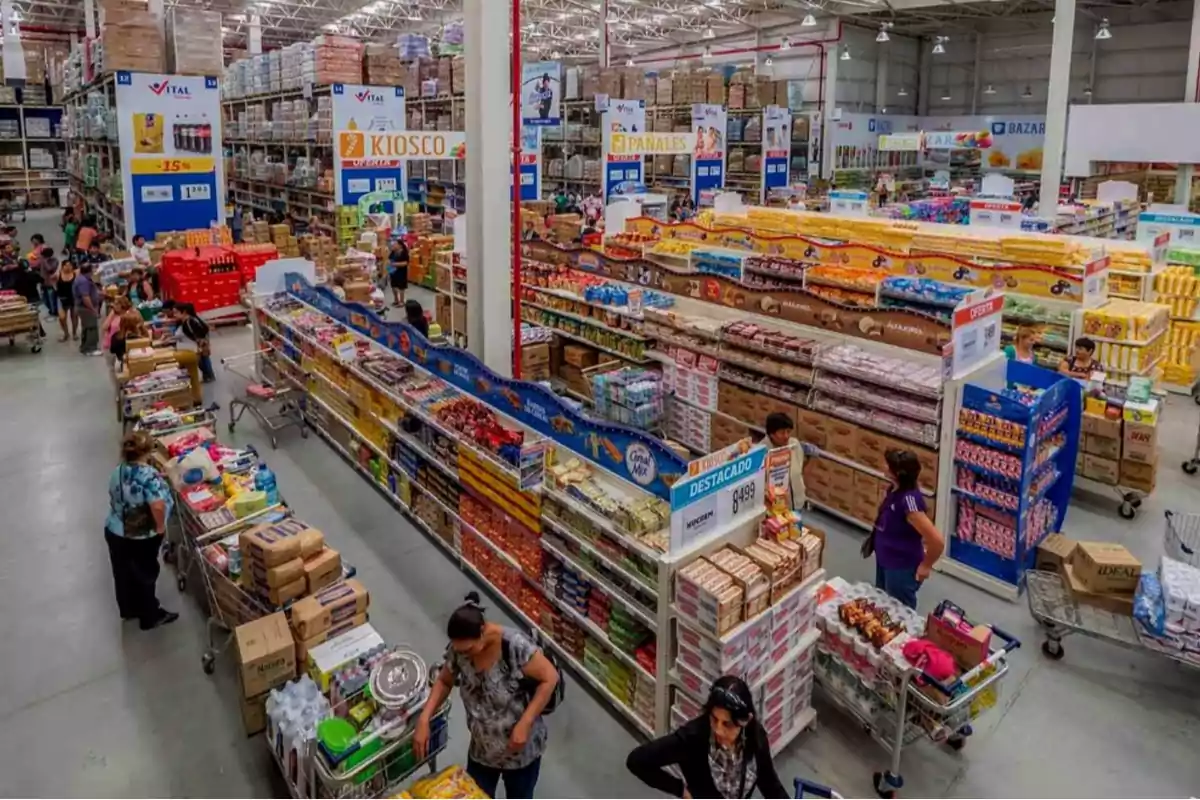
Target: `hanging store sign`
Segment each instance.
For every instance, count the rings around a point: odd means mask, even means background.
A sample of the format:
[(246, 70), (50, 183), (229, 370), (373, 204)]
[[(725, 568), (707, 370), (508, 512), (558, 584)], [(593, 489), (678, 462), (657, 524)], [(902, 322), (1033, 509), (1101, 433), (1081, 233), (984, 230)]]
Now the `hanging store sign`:
[(923, 134), (919, 132), (904, 132), (881, 135), (878, 141), (878, 150), (883, 151), (917, 151), (922, 149), (923, 143)]
[(791, 152), (792, 115), (789, 109), (772, 105), (764, 108), (762, 125), (763, 155), (761, 162), (762, 173), (760, 202), (765, 202), (769, 190), (788, 186)]
[(716, 193), (725, 183), (726, 138), (727, 130), (727, 114), (724, 106), (712, 104), (693, 104), (692, 109), (692, 132), (694, 136), (692, 166), (692, 197), (696, 206), (711, 206)]
[(620, 100), (612, 99), (602, 117), (602, 132), (603, 194), (606, 202), (615, 194), (631, 194), (644, 190), (643, 179), (643, 156), (646, 136), (645, 107), (644, 101)]
[(355, 205), (363, 195), (376, 191), (407, 192), (404, 159), (396, 154), (410, 151), (410, 143), (401, 139), (406, 128), (404, 88), (395, 86), (374, 86), (347, 84), (334, 84), (331, 89), (332, 105), (332, 124), (337, 151), (334, 161), (335, 201), (337, 205)]
[(217, 77), (160, 75), (121, 71), (116, 74), (116, 112), (120, 147), (126, 241), (138, 233), (152, 239), (158, 232), (197, 228), (225, 222), (223, 160), (217, 157), (222, 151), (220, 96)]
[(963, 377), (977, 366), (999, 351), (1001, 339), (1001, 324), (1004, 301), (1004, 294), (987, 288), (971, 294), (954, 310), (952, 328), (952, 371), (955, 378)]
[(532, 126), (558, 126), (561, 121), (561, 101), (563, 96), (562, 75), (562, 63), (557, 61), (526, 63), (522, 65), (521, 104), (522, 124)]
[(765, 446), (754, 447), (747, 452), (748, 440), (744, 440), (704, 459), (703, 469), (675, 483), (670, 492), (671, 509), (670, 552), (678, 552), (715, 533), (729, 531), (744, 521), (748, 521), (763, 510), (765, 473), (764, 468), (767, 450)]
[(521, 150), (519, 167), (520, 177), (520, 201), (533, 201), (541, 198), (540, 183), (541, 137), (541, 127), (523, 125), (521, 131)]

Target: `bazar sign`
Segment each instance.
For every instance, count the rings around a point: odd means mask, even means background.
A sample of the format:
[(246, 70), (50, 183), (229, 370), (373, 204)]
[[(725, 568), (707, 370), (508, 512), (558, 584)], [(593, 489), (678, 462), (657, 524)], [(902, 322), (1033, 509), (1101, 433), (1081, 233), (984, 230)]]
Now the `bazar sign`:
[(361, 160), (370, 161), (378, 159), (395, 160), (422, 159), (464, 159), (466, 153), (465, 132), (369, 132), (358, 130), (345, 130), (338, 133), (339, 155), (342, 160)]
[(612, 132), (608, 151), (610, 155), (655, 155), (690, 154), (696, 149), (696, 134), (689, 132), (650, 132), (632, 133)]

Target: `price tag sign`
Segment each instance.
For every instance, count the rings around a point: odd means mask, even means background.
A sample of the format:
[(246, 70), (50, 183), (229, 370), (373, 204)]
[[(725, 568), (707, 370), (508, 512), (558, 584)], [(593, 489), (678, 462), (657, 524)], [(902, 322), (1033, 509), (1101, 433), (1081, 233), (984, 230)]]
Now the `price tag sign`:
[(397, 183), (396, 178), (392, 177), (393, 178), (379, 178), (375, 179), (376, 191), (395, 191)]
[(670, 551), (678, 552), (709, 536), (722, 534), (736, 528), (741, 521), (749, 520), (763, 508), (764, 498), (765, 465), (767, 449), (759, 445), (742, 455), (729, 454), (728, 459), (716, 464), (706, 464), (706, 469), (677, 482), (672, 486), (670, 495), (672, 511), (670, 541)]
[(355, 344), (355, 335), (346, 333), (334, 337), (331, 343), (334, 351), (338, 358), (344, 362), (352, 362), (356, 359), (357, 351)]
[(980, 226), (1013, 230), (1021, 230), (1022, 204), (1016, 201), (983, 199), (971, 199), (969, 206), (969, 221), (972, 226)]
[(187, 184), (181, 185), (180, 190), (181, 200), (209, 200), (211, 197), (211, 185), (206, 183), (204, 184)]
[(1107, 302), (1108, 298), (1108, 284), (1111, 259), (1108, 255), (1087, 263), (1084, 269), (1083, 292), (1083, 308), (1095, 308)]
[(954, 311), (952, 327), (952, 373), (955, 378), (961, 378), (999, 350), (1001, 338), (1001, 317), (1004, 305), (1004, 295), (988, 288), (970, 294)]
[(835, 190), (830, 192), (830, 212), (834, 214), (840, 214), (844, 216), (867, 216), (868, 210), (868, 195), (865, 191), (847, 190)]
[(1170, 233), (1162, 233), (1154, 238), (1151, 254), (1153, 264), (1156, 265), (1166, 264), (1170, 241)]
[(141, 199), (143, 203), (149, 203), (172, 202), (174, 198), (173, 186), (168, 185), (160, 186), (141, 186)]

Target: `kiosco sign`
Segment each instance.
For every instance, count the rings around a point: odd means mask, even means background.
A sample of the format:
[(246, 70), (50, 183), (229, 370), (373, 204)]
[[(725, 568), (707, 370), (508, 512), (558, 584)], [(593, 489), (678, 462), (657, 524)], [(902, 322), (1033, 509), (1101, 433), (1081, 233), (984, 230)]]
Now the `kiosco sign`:
[(357, 130), (346, 130), (338, 133), (339, 155), (342, 160), (360, 160), (385, 162), (415, 159), (465, 159), (465, 132), (374, 133)]

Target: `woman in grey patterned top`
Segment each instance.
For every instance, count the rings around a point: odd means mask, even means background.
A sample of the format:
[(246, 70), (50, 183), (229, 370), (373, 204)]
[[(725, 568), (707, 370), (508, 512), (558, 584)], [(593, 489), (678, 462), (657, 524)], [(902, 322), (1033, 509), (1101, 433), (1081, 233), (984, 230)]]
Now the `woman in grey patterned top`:
[[(413, 745), (418, 759), (426, 757), (431, 719), (455, 685), (460, 689), (471, 738), (466, 770), (486, 794), (494, 798), (502, 777), (508, 799), (532, 798), (547, 740), (547, 729), (542, 713), (559, 679), (556, 669), (526, 634), (486, 621), (476, 593), (472, 592), (450, 618), (447, 631), (450, 643), (445, 660), (417, 724)], [(531, 698), (519, 685), (524, 677), (537, 682)]]

